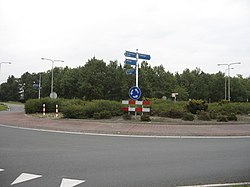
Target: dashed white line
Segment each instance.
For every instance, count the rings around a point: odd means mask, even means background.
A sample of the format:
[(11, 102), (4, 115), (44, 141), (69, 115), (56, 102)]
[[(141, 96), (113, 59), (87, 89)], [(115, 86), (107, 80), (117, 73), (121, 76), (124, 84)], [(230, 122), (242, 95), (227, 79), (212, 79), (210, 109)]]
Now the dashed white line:
[(6, 171), (4, 170), (6, 169), (1, 169), (0, 167), (0, 172)]
[(19, 177), (15, 179), (16, 180), (12, 182), (11, 185), (12, 185), (28, 181), (34, 179), (42, 177), (42, 175), (31, 174), (27, 173), (21, 173), (23, 174), (19, 175)]
[(61, 183), (60, 187), (73, 187), (77, 185), (85, 182), (85, 180), (79, 180), (73, 179), (63, 178)]

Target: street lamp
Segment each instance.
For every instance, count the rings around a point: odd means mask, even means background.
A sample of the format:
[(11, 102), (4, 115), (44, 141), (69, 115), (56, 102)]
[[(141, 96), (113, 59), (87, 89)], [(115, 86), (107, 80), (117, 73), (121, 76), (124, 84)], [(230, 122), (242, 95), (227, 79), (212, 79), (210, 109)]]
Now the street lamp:
[[(227, 81), (227, 77), (225, 76), (225, 87), (224, 85), (225, 89), (225, 98), (224, 98), (226, 101), (227, 97), (227, 84), (226, 86)], [(226, 73), (229, 69), (227, 68), (225, 71), (225, 75), (226, 75)], [(230, 69), (234, 69), (235, 68), (230, 68)]]
[(51, 73), (52, 71), (51, 85), (51, 96), (53, 96), (53, 75), (54, 77), (53, 72), (54, 66), (54, 62), (65, 62), (62, 60), (54, 60), (46, 58), (40, 58), (43, 60), (51, 61), (52, 63), (52, 68)]
[(1, 73), (1, 65), (4, 64), (11, 64), (11, 62), (0, 62), (0, 75)]
[(219, 66), (224, 65), (228, 66), (227, 71), (228, 69), (228, 101), (232, 100), (231, 99), (230, 92), (230, 69), (233, 69), (229, 67), (232, 65), (241, 64), (241, 62), (234, 62), (236, 63), (232, 63), (226, 64), (227, 63), (223, 64), (216, 64)]

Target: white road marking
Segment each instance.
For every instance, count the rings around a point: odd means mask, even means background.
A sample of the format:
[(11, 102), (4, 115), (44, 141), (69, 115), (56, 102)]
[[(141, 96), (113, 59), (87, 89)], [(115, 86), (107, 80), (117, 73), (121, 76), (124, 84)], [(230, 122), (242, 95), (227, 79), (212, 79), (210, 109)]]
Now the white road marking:
[(81, 180), (71, 179), (63, 178), (61, 183), (60, 187), (73, 187), (79, 184), (86, 182), (85, 180)]
[(213, 184), (199, 185), (184, 186), (177, 186), (180, 187), (217, 187), (228, 186), (232, 186), (245, 185), (249, 185), (250, 183), (250, 182), (243, 182), (241, 183), (231, 183), (217, 184)]
[(0, 168), (0, 172), (6, 171), (5, 170)]
[(116, 137), (143, 138), (156, 138), (179, 139), (235, 139), (250, 138), (250, 136), (210, 136), (163, 136), (151, 135), (153, 136), (147, 135), (131, 135), (113, 134), (108, 134), (90, 133), (76, 132), (51, 130), (43, 129), (29, 128), (16, 126), (12, 126), (0, 124), (0, 127), (6, 127), (16, 129), (28, 130), (33, 131), (43, 132), (58, 133), (64, 134), (83, 135), (99, 136)]
[(11, 185), (12, 185), (28, 181), (34, 179), (42, 177), (42, 175), (38, 175), (26, 173), (21, 173), (23, 174), (19, 175), (19, 177), (15, 179), (16, 180), (12, 182)]

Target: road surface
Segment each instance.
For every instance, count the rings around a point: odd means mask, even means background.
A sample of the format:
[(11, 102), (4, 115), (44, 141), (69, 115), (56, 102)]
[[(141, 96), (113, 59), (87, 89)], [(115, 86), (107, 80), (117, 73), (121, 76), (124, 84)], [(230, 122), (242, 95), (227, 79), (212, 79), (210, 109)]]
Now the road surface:
[[(58, 187), (81, 186), (86, 187), (91, 186), (100, 187), (111, 186), (151, 187), (155, 186), (160, 187), (202, 184), (240, 182), (246, 182), (250, 181), (250, 138), (222, 138), (204, 139), (190, 138), (186, 139), (178, 138), (143, 138), (99, 136), (81, 135), (34, 131), (0, 126), (0, 187), (14, 186), (21, 187)], [(30, 176), (35, 178), (33, 180), (21, 181)]]

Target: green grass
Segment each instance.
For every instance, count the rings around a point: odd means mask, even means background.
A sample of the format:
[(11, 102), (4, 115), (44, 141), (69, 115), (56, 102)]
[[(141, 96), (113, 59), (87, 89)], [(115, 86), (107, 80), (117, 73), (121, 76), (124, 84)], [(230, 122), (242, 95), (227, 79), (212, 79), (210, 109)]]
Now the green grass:
[(8, 107), (4, 104), (2, 103), (0, 103), (0, 111), (4, 111), (7, 110)]

